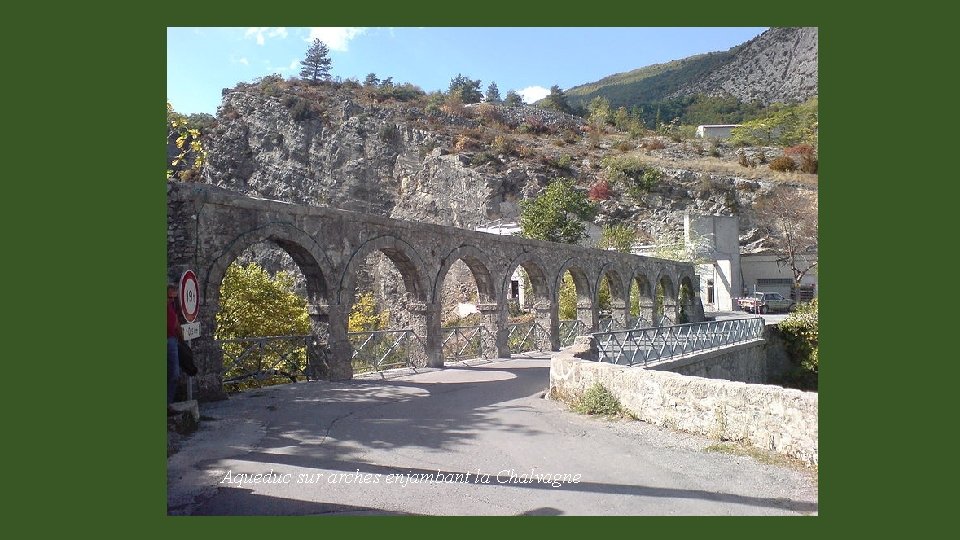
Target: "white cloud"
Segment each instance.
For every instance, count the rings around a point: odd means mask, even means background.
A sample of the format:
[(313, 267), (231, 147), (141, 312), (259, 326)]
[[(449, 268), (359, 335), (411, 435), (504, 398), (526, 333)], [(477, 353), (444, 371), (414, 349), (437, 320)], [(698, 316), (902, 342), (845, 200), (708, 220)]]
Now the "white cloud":
[(347, 52), (349, 41), (365, 32), (367, 28), (357, 27), (311, 27), (306, 41), (311, 42), (315, 39), (319, 39), (323, 42), (332, 50), (343, 52)]
[(254, 37), (258, 45), (264, 45), (266, 38), (278, 38), (285, 39), (287, 36), (287, 31), (285, 27), (249, 27), (246, 31), (244, 37), (247, 38)]
[(550, 94), (550, 90), (540, 86), (531, 86), (518, 91), (517, 92), (522, 98), (525, 103), (533, 103), (544, 98)]
[(245, 57), (237, 57), (233, 55), (230, 55), (229, 59), (232, 64), (250, 65), (249, 64), (249, 60)]

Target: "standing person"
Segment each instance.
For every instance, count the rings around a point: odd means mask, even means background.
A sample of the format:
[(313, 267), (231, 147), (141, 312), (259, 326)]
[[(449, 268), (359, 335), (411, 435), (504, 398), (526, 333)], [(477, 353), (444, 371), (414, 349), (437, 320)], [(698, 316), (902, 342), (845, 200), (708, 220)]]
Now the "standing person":
[(168, 284), (167, 289), (167, 404), (168, 414), (174, 412), (169, 405), (174, 401), (180, 375), (179, 359), (178, 350), (178, 342), (181, 330), (178, 318), (176, 305), (178, 293), (178, 286), (174, 284)]

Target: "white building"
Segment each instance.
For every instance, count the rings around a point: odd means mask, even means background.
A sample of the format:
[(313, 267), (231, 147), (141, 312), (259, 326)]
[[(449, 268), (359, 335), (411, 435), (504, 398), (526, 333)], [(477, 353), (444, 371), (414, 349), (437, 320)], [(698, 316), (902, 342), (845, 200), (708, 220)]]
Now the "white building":
[(700, 296), (705, 312), (716, 311), (731, 311), (735, 309), (735, 300), (742, 292), (739, 238), (739, 222), (736, 216), (711, 215), (707, 216), (692, 216), (687, 212), (684, 219), (684, 237), (687, 250), (701, 263), (696, 265), (700, 286)]
[[(744, 295), (759, 291), (764, 292), (778, 292), (789, 299), (792, 293), (793, 275), (791, 268), (786, 264), (777, 262), (777, 255), (770, 252), (741, 254), (741, 278), (744, 289)], [(815, 267), (801, 279), (800, 288), (800, 301), (807, 301), (817, 296), (818, 278)], [(816, 261), (816, 254), (812, 254), (805, 257), (799, 256), (804, 267)]]
[(723, 125), (699, 125), (696, 130), (696, 135), (698, 138), (711, 139), (725, 139), (731, 137), (732, 129), (741, 126), (738, 124), (725, 124)]
[[(686, 249), (701, 263), (696, 265), (700, 283), (700, 294), (705, 312), (736, 310), (736, 298), (756, 292), (778, 292), (787, 297), (791, 297), (793, 275), (789, 265), (777, 262), (778, 256), (768, 251), (757, 253), (740, 253), (739, 238), (739, 219), (735, 216), (722, 216), (718, 215), (700, 216), (686, 213), (684, 223)], [(812, 270), (801, 280), (800, 301), (807, 301), (817, 296), (817, 274)], [(813, 253), (801, 262), (805, 267), (816, 260), (817, 254)]]

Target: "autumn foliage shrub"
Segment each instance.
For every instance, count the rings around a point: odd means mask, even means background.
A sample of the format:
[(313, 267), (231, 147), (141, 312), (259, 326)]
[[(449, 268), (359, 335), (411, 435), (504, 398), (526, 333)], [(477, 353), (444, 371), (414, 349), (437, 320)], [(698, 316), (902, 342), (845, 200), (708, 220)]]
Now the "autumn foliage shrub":
[(793, 157), (799, 161), (799, 169), (805, 173), (816, 174), (818, 171), (818, 159), (813, 146), (806, 144), (799, 144), (801, 145), (792, 146), (784, 149), (784, 154)]
[(772, 160), (768, 165), (771, 170), (779, 172), (791, 172), (797, 170), (797, 164), (792, 158), (785, 156), (781, 156)]
[(609, 184), (606, 180), (599, 180), (590, 186), (588, 193), (588, 198), (595, 201), (604, 200), (608, 200), (611, 198), (612, 194)]

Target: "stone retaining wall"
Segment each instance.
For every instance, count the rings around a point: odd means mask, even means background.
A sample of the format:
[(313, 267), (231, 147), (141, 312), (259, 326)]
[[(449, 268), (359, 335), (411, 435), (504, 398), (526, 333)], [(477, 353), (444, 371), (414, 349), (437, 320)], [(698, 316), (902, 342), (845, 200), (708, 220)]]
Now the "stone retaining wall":
[(688, 376), (675, 373), (580, 360), (569, 350), (555, 354), (551, 361), (550, 380), (550, 396), (568, 399), (577, 397), (596, 382), (600, 382), (620, 400), (621, 404), (640, 420), (655, 425), (713, 437), (719, 440), (741, 441), (763, 449), (777, 452), (814, 464), (818, 464), (818, 394), (774, 386)]

